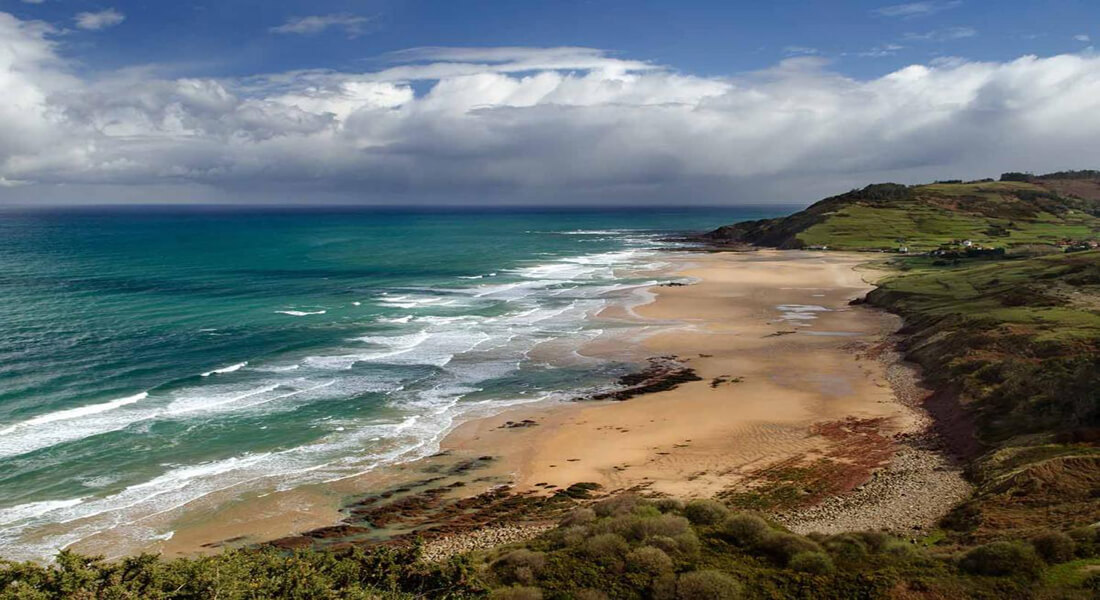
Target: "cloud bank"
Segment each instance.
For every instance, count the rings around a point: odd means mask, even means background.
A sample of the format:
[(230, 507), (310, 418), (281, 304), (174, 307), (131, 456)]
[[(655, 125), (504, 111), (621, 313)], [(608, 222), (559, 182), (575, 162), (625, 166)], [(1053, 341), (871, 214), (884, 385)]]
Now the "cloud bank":
[(165, 78), (150, 69), (131, 69), (88, 77), (76, 76), (48, 26), (0, 15), (0, 162), (0, 200), (75, 199), (152, 201), (170, 196), (180, 199), (311, 201), (319, 198), (366, 202), (631, 202), (685, 203), (806, 201), (867, 182), (994, 175), (1002, 171), (1094, 167), (1100, 152), (1100, 57), (1089, 54), (1021, 58), (1003, 63), (954, 60), (908, 67), (869, 81), (848, 78), (830, 70), (826, 60), (810, 56), (791, 58), (767, 70), (725, 78), (700, 77), (586, 48), (418, 48), (383, 57), (388, 67), (365, 72), (301, 71), (231, 79)]

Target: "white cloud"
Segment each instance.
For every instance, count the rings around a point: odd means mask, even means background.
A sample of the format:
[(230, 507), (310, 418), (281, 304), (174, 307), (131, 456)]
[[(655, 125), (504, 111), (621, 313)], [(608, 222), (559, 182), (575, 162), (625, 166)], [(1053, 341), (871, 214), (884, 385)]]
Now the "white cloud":
[(1100, 155), (1100, 57), (1088, 53), (984, 63), (957, 59), (912, 66), (872, 79), (853, 79), (830, 70), (828, 61), (811, 55), (788, 58), (768, 70), (728, 77), (700, 77), (586, 48), (421, 48), (389, 56), (390, 65), (363, 72), (301, 71), (236, 78), (167, 78), (146, 69), (130, 69), (92, 77), (74, 75), (47, 25), (0, 14), (0, 160), (0, 200), (147, 197), (295, 200), (329, 193), (346, 200), (411, 202), (451, 200), (720, 202), (804, 201), (877, 180), (921, 181), (945, 176), (984, 176), (1006, 171), (1096, 167), (1084, 162)]
[(945, 0), (943, 1), (925, 1), (908, 3), (885, 6), (871, 11), (875, 14), (886, 17), (901, 18), (911, 18), (928, 16), (960, 6), (962, 4), (961, 0)]
[(821, 51), (816, 48), (803, 46), (791, 45), (783, 48), (785, 54), (789, 56), (812, 55), (819, 55)]
[(1091, 40), (1090, 36), (1086, 34), (1079, 34), (1074, 36), (1074, 40), (1081, 42), (1086, 43), (1090, 42)]
[(125, 19), (125, 15), (112, 8), (96, 12), (83, 12), (79, 13), (74, 17), (77, 27), (87, 30), (100, 30), (121, 24)]
[(320, 33), (330, 28), (337, 28), (342, 29), (350, 36), (355, 36), (361, 34), (365, 25), (369, 23), (370, 18), (348, 14), (330, 14), (328, 15), (320, 15), (289, 18), (284, 24), (270, 29), (272, 33), (287, 34), (310, 35)]
[(896, 55), (898, 51), (904, 49), (904, 46), (896, 44), (885, 44), (883, 45), (874, 47), (866, 51), (855, 53), (856, 56), (863, 57), (870, 57), (875, 58)]
[(29, 4), (40, 4), (44, 3), (45, 0), (20, 0), (24, 3)]
[(943, 42), (974, 37), (978, 34), (977, 30), (971, 27), (948, 27), (921, 33), (908, 33), (904, 36), (906, 40), (917, 41)]

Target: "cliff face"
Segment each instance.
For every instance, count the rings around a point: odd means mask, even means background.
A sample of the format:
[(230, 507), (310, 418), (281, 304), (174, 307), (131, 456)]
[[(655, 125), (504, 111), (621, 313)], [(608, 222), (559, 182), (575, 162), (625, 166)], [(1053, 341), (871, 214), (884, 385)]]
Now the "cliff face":
[(1069, 240), (1088, 240), (1100, 237), (1100, 179), (1084, 177), (1073, 179), (1060, 172), (1059, 177), (1043, 176), (1026, 181), (947, 182), (912, 187), (895, 184), (876, 184), (823, 200), (795, 214), (783, 218), (752, 221), (725, 226), (703, 235), (704, 241), (721, 246), (752, 245), (787, 249), (819, 246), (847, 250), (929, 250), (965, 240), (979, 246), (1002, 248), (1033, 244), (1054, 244)]

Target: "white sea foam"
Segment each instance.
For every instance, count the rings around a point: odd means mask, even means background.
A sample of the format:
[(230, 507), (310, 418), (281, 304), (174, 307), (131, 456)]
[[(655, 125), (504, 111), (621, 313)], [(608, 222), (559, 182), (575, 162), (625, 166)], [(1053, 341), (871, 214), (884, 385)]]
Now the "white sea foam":
[(283, 372), (287, 372), (297, 370), (302, 366), (298, 364), (293, 364), (291, 365), (274, 365), (256, 368), (257, 371), (272, 372), (276, 373)]
[(76, 498), (65, 500), (57, 500), (34, 502), (15, 506), (10, 508), (0, 509), (0, 525), (4, 525), (35, 518), (48, 514), (55, 511), (75, 506), (82, 502), (83, 498)]
[(282, 314), (299, 317), (304, 316), (326, 314), (327, 310), (309, 311), (287, 310), (278, 310), (273, 312), (278, 314)]
[(232, 373), (248, 365), (248, 361), (243, 361), (245, 362), (238, 363), (217, 369), (212, 370), (201, 374), (202, 377), (208, 377), (214, 375)]
[(279, 383), (265, 385), (245, 391), (241, 393), (237, 392), (221, 395), (211, 395), (208, 391), (195, 396), (184, 397), (173, 401), (165, 408), (162, 414), (172, 416), (190, 412), (211, 410), (223, 406), (245, 400), (277, 390), (282, 385)]
[[(53, 446), (150, 423), (158, 419), (183, 419), (212, 414), (253, 409), (266, 404), (265, 411), (270, 412), (293, 408), (295, 404), (284, 405), (286, 400), (292, 398), (303, 402), (318, 399), (326, 388), (339, 388), (333, 379), (316, 381), (303, 378), (296, 378), (291, 380), (273, 381), (251, 386), (229, 385), (210, 385), (185, 388), (165, 397), (158, 398), (158, 402), (150, 406), (138, 405), (115, 410), (88, 414), (60, 422), (42, 423), (34, 427), (18, 427), (10, 434), (0, 436), (0, 458), (25, 454)], [(336, 396), (372, 391), (384, 391), (400, 389), (400, 382), (376, 379), (369, 382), (357, 382), (329, 395)]]
[(84, 406), (45, 414), (10, 426), (0, 431), (0, 436), (12, 433), (20, 429), (33, 427), (49, 423), (73, 419), (105, 412), (124, 406), (138, 402), (148, 397), (147, 391), (137, 394), (102, 403)]
[(401, 317), (395, 317), (391, 318), (381, 317), (377, 318), (376, 321), (382, 323), (395, 323), (400, 324), (407, 323), (415, 317), (412, 315), (408, 315)]

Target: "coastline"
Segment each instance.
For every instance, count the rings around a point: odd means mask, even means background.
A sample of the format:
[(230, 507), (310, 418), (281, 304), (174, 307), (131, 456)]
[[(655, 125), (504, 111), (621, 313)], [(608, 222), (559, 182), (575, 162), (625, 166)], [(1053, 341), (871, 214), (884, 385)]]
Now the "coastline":
[[(427, 509), (492, 494), (505, 494), (538, 502), (582, 482), (597, 484), (599, 496), (628, 490), (675, 497), (721, 497), (732, 503), (767, 511), (796, 531), (823, 531), (828, 525), (913, 532), (937, 517), (968, 490), (958, 471), (930, 443), (912, 370), (899, 364), (889, 339), (901, 320), (881, 311), (847, 304), (874, 287), (865, 280), (867, 255), (757, 250), (750, 253), (672, 253), (676, 277), (692, 277), (694, 285), (650, 287), (652, 301), (629, 310), (611, 306), (600, 316), (680, 324), (642, 339), (630, 354), (673, 357), (702, 379), (623, 401), (546, 402), (522, 406), (460, 424), (443, 439), (440, 454), (327, 486), (311, 486), (239, 501), (210, 514), (176, 522), (176, 535), (152, 548), (170, 556), (191, 555), (273, 540), (287, 547), (386, 539), (429, 529), (438, 532), (425, 554), (435, 556), (527, 538), (547, 528), (552, 512), (518, 509), (502, 520), (447, 523), (447, 512)], [(612, 358), (624, 351), (620, 344), (599, 339), (583, 347), (582, 354)], [(905, 496), (914, 487), (941, 490), (916, 510)], [(778, 493), (794, 486), (812, 490), (794, 501)], [(783, 481), (779, 473), (798, 473), (805, 481)], [(401, 518), (380, 524), (386, 511), (401, 513)], [(909, 507), (906, 517), (898, 518), (897, 506)], [(769, 507), (769, 494), (785, 501)]]

